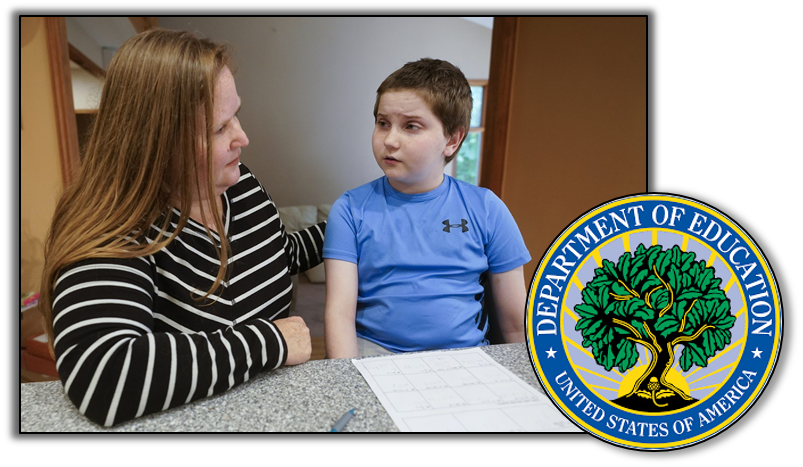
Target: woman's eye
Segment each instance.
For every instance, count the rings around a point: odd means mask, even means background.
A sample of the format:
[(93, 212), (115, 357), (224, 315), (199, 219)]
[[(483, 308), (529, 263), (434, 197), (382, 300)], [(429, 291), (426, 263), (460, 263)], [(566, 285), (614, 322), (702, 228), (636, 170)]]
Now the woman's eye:
[(221, 134), (225, 131), (226, 127), (226, 125), (225, 125), (221, 127), (216, 131), (216, 134)]
[(413, 130), (417, 130), (421, 128), (419, 125), (415, 124), (408, 124), (407, 127), (408, 129)]

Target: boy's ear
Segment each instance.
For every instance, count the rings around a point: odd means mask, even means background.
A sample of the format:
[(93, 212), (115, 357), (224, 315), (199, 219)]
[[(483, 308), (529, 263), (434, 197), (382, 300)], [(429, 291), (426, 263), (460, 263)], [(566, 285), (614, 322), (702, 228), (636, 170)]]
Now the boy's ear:
[(466, 129), (460, 126), (450, 137), (444, 150), (444, 157), (450, 157), (456, 151), (460, 144), (466, 136)]

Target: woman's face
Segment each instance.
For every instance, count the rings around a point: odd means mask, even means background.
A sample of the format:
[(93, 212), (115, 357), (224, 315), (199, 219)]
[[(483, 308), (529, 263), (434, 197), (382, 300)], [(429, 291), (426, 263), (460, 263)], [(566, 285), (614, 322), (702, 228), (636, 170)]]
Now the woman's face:
[[(211, 145), (212, 151), (213, 184), (216, 196), (219, 196), (230, 187), (237, 183), (240, 175), (240, 171), (238, 166), (241, 149), (249, 144), (248, 138), (243, 130), (237, 117), (241, 102), (236, 90), (234, 78), (228, 67), (224, 67), (221, 71), (215, 84), (214, 95), (215, 100), (212, 127)], [(201, 153), (199, 164), (199, 176), (201, 183), (206, 184), (206, 171), (205, 154)]]

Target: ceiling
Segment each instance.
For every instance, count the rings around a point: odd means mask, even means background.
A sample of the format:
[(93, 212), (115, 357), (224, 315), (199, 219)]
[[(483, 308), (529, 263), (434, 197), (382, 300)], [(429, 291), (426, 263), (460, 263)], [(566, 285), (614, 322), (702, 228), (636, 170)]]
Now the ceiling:
[[(95, 41), (99, 46), (114, 49), (119, 48), (126, 40), (137, 33), (127, 17), (72, 17)], [(460, 17), (466, 20), (488, 28), (493, 28), (493, 17)]]
[(72, 17), (73, 20), (80, 25), (89, 36), (101, 47), (106, 47), (112, 49), (117, 49), (129, 38), (136, 34), (136, 32), (128, 17)]
[(460, 17), (463, 19), (467, 20), (485, 27), (491, 29), (493, 28), (493, 17)]

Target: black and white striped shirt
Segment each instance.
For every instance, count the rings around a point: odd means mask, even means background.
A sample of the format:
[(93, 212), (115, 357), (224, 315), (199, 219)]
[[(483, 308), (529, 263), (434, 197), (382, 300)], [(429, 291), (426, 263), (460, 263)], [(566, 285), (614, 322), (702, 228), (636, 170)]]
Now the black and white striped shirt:
[[(219, 267), (214, 246), (201, 224), (192, 220), (168, 246), (152, 256), (129, 259), (90, 259), (74, 264), (61, 273), (55, 285), (53, 309), (57, 369), (66, 392), (81, 413), (97, 423), (107, 426), (228, 390), (266, 368), (274, 369), (286, 362), (286, 343), (272, 320), (287, 316), (292, 294), (290, 276), (320, 264), (325, 222), (302, 231), (287, 235), (272, 200), (246, 167), (240, 164), (241, 179), (223, 194), (224, 223), (232, 251), (227, 282), (209, 300), (197, 301), (213, 284)], [(152, 224), (146, 241), (155, 238), (160, 228)], [(174, 210), (170, 228), (175, 229), (180, 213)]]

